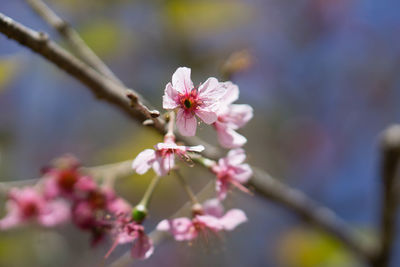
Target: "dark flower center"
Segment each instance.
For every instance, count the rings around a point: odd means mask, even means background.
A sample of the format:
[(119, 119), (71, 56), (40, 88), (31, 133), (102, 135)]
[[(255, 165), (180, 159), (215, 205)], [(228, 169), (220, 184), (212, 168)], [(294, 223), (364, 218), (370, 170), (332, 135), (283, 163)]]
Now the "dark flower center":
[(190, 107), (191, 109), (192, 104), (190, 100), (189, 99), (185, 99), (184, 102), (185, 107), (189, 109)]
[(27, 218), (34, 216), (38, 213), (38, 208), (36, 204), (34, 203), (30, 203), (26, 204), (23, 208), (23, 215), (26, 219)]
[(62, 188), (67, 191), (72, 191), (74, 186), (78, 179), (77, 175), (73, 172), (68, 170), (61, 172), (58, 181), (58, 185)]

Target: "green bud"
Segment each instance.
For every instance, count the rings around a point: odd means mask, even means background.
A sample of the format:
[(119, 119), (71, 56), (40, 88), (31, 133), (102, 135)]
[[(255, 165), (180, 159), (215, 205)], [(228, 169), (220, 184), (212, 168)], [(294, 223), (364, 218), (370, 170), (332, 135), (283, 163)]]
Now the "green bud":
[(146, 218), (147, 214), (147, 208), (143, 205), (140, 204), (133, 208), (132, 213), (132, 218), (135, 222), (140, 223)]

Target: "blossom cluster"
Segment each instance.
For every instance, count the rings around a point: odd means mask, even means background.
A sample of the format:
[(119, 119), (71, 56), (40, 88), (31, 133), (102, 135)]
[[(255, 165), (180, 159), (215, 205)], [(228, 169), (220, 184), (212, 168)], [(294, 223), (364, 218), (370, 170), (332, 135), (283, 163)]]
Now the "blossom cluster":
[[(133, 169), (139, 174), (145, 174), (151, 167), (159, 178), (167, 175), (172, 171), (178, 171), (178, 167), (175, 161), (175, 156), (191, 162), (193, 160), (209, 168), (216, 178), (216, 198), (208, 200), (201, 204), (189, 193), (193, 205), (190, 217), (163, 219), (157, 226), (156, 230), (170, 232), (177, 241), (191, 241), (202, 235), (224, 231), (230, 231), (248, 220), (245, 214), (241, 209), (232, 209), (225, 213), (222, 203), (230, 189), (234, 186), (244, 192), (250, 192), (244, 185), (252, 175), (252, 171), (249, 165), (244, 162), (246, 158), (245, 151), (241, 148), (248, 140), (236, 131), (245, 125), (253, 116), (253, 109), (247, 104), (233, 104), (239, 97), (239, 87), (231, 82), (220, 82), (215, 78), (211, 77), (197, 87), (194, 86), (190, 76), (192, 71), (184, 66), (176, 70), (172, 77), (172, 81), (166, 85), (163, 97), (163, 108), (170, 112), (169, 130), (164, 138), (164, 142), (156, 144), (153, 149), (147, 149), (138, 154), (132, 164)], [(198, 154), (206, 148), (200, 145), (189, 147), (176, 143), (175, 136), (173, 130), (174, 123), (182, 136), (195, 136), (197, 131), (198, 118), (206, 124), (211, 125), (216, 130), (219, 143), (222, 147), (231, 149), (225, 157), (220, 159), (216, 162), (205, 158)]]
[[(169, 232), (178, 241), (191, 241), (199, 237), (235, 229), (239, 225), (247, 221), (247, 215), (241, 210), (236, 208), (224, 212), (223, 202), (233, 187), (247, 193), (251, 192), (244, 185), (253, 174), (249, 165), (245, 163), (246, 155), (242, 147), (248, 140), (236, 131), (245, 125), (253, 116), (253, 110), (249, 105), (233, 103), (239, 98), (239, 87), (231, 82), (220, 82), (215, 78), (210, 78), (196, 88), (190, 78), (191, 71), (189, 68), (181, 67), (172, 75), (172, 82), (166, 85), (163, 98), (163, 108), (167, 110), (168, 130), (162, 142), (155, 145), (153, 149), (147, 149), (138, 154), (132, 163), (132, 169), (138, 174), (143, 174), (152, 169), (156, 175), (147, 189), (141, 201), (137, 205), (132, 206), (116, 194), (113, 188), (107, 183), (101, 185), (91, 176), (83, 172), (77, 160), (72, 157), (66, 157), (43, 171), (43, 178), (33, 186), (20, 189), (14, 188), (9, 191), (6, 206), (6, 216), (0, 220), (0, 231), (23, 225), (29, 222), (34, 222), (44, 227), (52, 227), (71, 220), (79, 229), (89, 232), (92, 237), (91, 245), (97, 245), (108, 233), (112, 236), (113, 244), (105, 257), (109, 256), (118, 244), (132, 243), (131, 254), (134, 258), (145, 259), (151, 256), (154, 250), (153, 242), (146, 233), (144, 223), (148, 214), (149, 201), (160, 178), (167, 176), (172, 172), (176, 174), (192, 202), (192, 206), (189, 217), (163, 219), (158, 224), (155, 230)], [(215, 198), (210, 199), (201, 204), (179, 172), (179, 165), (176, 160), (176, 156), (186, 162), (201, 164), (209, 169), (215, 178)], [(231, 149), (226, 156), (216, 161), (203, 157), (200, 153), (206, 148), (202, 145), (188, 146), (177, 142), (174, 132), (175, 125), (182, 136), (195, 136), (198, 122), (196, 117), (216, 130), (218, 141), (223, 148)]]

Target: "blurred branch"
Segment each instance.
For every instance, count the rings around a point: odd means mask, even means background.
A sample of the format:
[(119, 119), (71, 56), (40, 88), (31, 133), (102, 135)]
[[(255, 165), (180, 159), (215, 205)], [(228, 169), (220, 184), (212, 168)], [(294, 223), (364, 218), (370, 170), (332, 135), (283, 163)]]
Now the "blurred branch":
[(12, 39), (29, 48), (33, 51), (39, 54), (87, 86), (98, 98), (103, 99), (116, 106), (135, 119), (141, 121), (152, 120), (152, 126), (160, 132), (165, 134), (165, 129), (163, 121), (158, 118), (160, 112), (149, 110), (141, 101), (138, 94), (134, 91), (123, 87), (95, 71), (89, 66), (49, 39), (45, 33), (35, 31), (23, 25), (0, 13), (0, 32)]
[(375, 254), (375, 250), (373, 247), (369, 246), (359, 238), (349, 225), (341, 219), (331, 210), (316, 203), (303, 193), (301, 191), (291, 188), (275, 179), (264, 171), (256, 167), (252, 166), (254, 173), (253, 178), (249, 181), (249, 185), (253, 187), (258, 194), (274, 202), (283, 206), (297, 215), (302, 219), (318, 227), (331, 235), (340, 241), (343, 245), (367, 262), (371, 262)]
[(124, 85), (115, 75), (104, 63), (87, 45), (82, 39), (79, 35), (68, 23), (62, 19), (48, 6), (41, 0), (25, 0), (31, 7), (43, 20), (57, 31), (60, 35), (64, 37), (67, 42), (76, 54), (80, 58), (100, 73), (109, 78), (120, 85)]
[(385, 267), (389, 265), (390, 257), (392, 252), (394, 240), (397, 234), (396, 227), (396, 222), (399, 197), (399, 181), (398, 177), (399, 173), (400, 147), (400, 125), (393, 125), (386, 130), (383, 134), (381, 144), (382, 154), (381, 173), (383, 186), (382, 187), (381, 219), (380, 226), (380, 245), (379, 252), (374, 262), (374, 266)]
[[(135, 119), (141, 122), (151, 120), (150, 126), (154, 127), (160, 134), (165, 134), (165, 122), (157, 118), (158, 112), (151, 111), (139, 101), (139, 97), (137, 93), (119, 85), (98, 73), (53, 42), (51, 42), (45, 34), (34, 31), (14, 21), (10, 18), (0, 13), (0, 32), (46, 58), (48, 60), (74, 77), (90, 88), (95, 95), (106, 100), (115, 105)], [(255, 175), (250, 183), (260, 195), (269, 198), (282, 205), (303, 218), (313, 223), (329, 233), (336, 237), (346, 246), (366, 261), (370, 261), (373, 250), (368, 248), (361, 242), (356, 239), (348, 226), (342, 221), (331, 211), (316, 204), (303, 194), (280, 183), (261, 170), (255, 169)], [(222, 152), (219, 150), (207, 145), (207, 151), (203, 154), (207, 157), (214, 158)], [(193, 141), (178, 137), (179, 140), (183, 140), (188, 144), (193, 144)], [(205, 143), (196, 137), (196, 142)]]

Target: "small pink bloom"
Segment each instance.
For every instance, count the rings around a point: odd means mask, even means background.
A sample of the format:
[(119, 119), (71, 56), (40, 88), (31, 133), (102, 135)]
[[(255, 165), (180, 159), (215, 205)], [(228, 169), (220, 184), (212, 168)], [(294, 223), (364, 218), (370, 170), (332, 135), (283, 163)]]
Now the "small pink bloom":
[(224, 230), (229, 231), (233, 230), (239, 225), (247, 221), (247, 217), (243, 211), (239, 209), (232, 209), (227, 212), (224, 215), (224, 209), (221, 203), (218, 199), (210, 199), (203, 204), (205, 214), (208, 214), (214, 216), (219, 219), (219, 221), (222, 226)]
[(7, 209), (7, 216), (0, 221), (0, 229), (7, 229), (15, 227), (28, 222), (34, 221), (45, 227), (51, 227), (64, 222), (69, 219), (69, 210), (67, 204), (60, 200), (54, 201), (49, 201), (32, 188), (27, 188), (19, 189), (15, 188), (10, 191), (6, 205)]
[(154, 250), (153, 242), (146, 234), (142, 225), (137, 223), (130, 220), (128, 216), (124, 215), (120, 215), (115, 222), (113, 230), (115, 238), (115, 242), (105, 256), (106, 259), (115, 248), (117, 245), (126, 243), (133, 242), (131, 250), (131, 257), (138, 259), (145, 259), (149, 258), (152, 254)]
[(175, 72), (172, 77), (172, 83), (167, 84), (164, 92), (163, 101), (163, 108), (168, 110), (177, 109), (177, 119), (176, 124), (181, 134), (185, 136), (194, 136), (196, 132), (197, 122), (195, 115), (207, 124), (213, 124), (217, 119), (217, 114), (216, 112), (219, 107), (221, 99), (225, 93), (225, 88), (220, 85), (217, 79), (211, 77), (203, 84), (202, 84), (196, 89), (193, 84), (190, 77), (191, 72), (190, 68), (180, 67)]
[(200, 233), (206, 235), (208, 230), (214, 233), (216, 233), (223, 230), (230, 231), (237, 227), (240, 224), (247, 221), (247, 218), (243, 211), (236, 209), (232, 209), (225, 214), (222, 206), (218, 200), (214, 199), (215, 200), (210, 200), (204, 203), (202, 212), (195, 213), (192, 219), (186, 218), (185, 217), (165, 220), (161, 221), (157, 226), (157, 230), (162, 231), (167, 231), (171, 233), (177, 241), (190, 241), (197, 238)]
[(77, 183), (81, 179), (82, 175), (78, 171), (77, 166), (73, 166), (73, 167), (61, 169), (55, 168), (49, 169), (45, 174), (44, 191), (45, 197), (52, 199), (58, 197), (65, 197), (70, 199), (75, 196), (75, 191)]
[(216, 174), (217, 178), (216, 188), (217, 190), (219, 200), (225, 199), (228, 190), (231, 184), (232, 185), (245, 192), (249, 192), (247, 188), (242, 185), (248, 181), (252, 175), (252, 170), (248, 164), (242, 164), (246, 157), (244, 150), (239, 148), (240, 149), (229, 150), (227, 157), (220, 159), (217, 164), (212, 167), (212, 171)]
[(175, 154), (183, 158), (188, 158), (187, 152), (200, 152), (204, 150), (204, 147), (200, 145), (191, 147), (177, 145), (172, 137), (165, 136), (164, 143), (159, 143), (155, 146), (155, 150), (151, 149), (147, 149), (141, 152), (135, 159), (132, 164), (132, 168), (139, 174), (144, 174), (152, 167), (156, 174), (160, 176), (165, 176), (174, 168), (175, 164)]
[(231, 104), (238, 99), (239, 95), (239, 91), (238, 87), (234, 84), (230, 82), (225, 82), (220, 84), (227, 90), (222, 102), (220, 109), (218, 111), (218, 117), (217, 121), (213, 124), (216, 130), (218, 135), (218, 139), (221, 145), (226, 148), (237, 148), (242, 146), (248, 141), (245, 137), (234, 131), (244, 126), (253, 116), (253, 110), (251, 106), (244, 104)]

